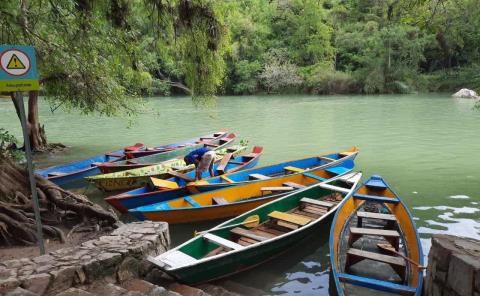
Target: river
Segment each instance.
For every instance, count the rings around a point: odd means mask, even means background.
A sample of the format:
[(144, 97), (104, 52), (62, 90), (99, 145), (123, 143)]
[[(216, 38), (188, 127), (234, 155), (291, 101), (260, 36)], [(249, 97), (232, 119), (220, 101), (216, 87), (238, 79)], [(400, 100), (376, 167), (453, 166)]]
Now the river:
[[(42, 166), (70, 161), (141, 142), (154, 145), (191, 137), (221, 128), (227, 128), (236, 133), (240, 139), (247, 139), (251, 145), (261, 145), (265, 149), (259, 165), (263, 165), (341, 150), (356, 145), (361, 150), (355, 165), (366, 175), (380, 174), (393, 186), (412, 210), (426, 253), (430, 246), (429, 236), (433, 233), (446, 233), (480, 239), (480, 110), (473, 110), (473, 100), (455, 99), (443, 94), (422, 95), (340, 96), (273, 96), (221, 97), (213, 108), (195, 108), (189, 98), (149, 98), (146, 111), (129, 123), (128, 118), (107, 118), (94, 115), (84, 116), (76, 112), (68, 113), (57, 110), (53, 115), (45, 101), (40, 102), (40, 115), (50, 142), (60, 142), (72, 147), (68, 152), (37, 159), (37, 165)], [(259, 289), (270, 295), (317, 295), (327, 293), (329, 282), (328, 225), (324, 231), (294, 252), (288, 253), (267, 264), (229, 279), (227, 286), (235, 283)], [(21, 139), (21, 133), (12, 103), (8, 100), (0, 100), (0, 125)], [(190, 237), (194, 229), (203, 230), (213, 223), (176, 226), (171, 228), (173, 243), (177, 244)], [(89, 187), (86, 191), (93, 199), (100, 200), (102, 195)]]

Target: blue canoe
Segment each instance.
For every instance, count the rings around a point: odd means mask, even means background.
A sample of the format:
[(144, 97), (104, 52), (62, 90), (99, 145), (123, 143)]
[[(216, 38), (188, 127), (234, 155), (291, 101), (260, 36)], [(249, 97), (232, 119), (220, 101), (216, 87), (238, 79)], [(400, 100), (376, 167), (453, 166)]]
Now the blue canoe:
[[(58, 165), (41, 169), (35, 170), (35, 173), (45, 178), (58, 185), (64, 185), (68, 184), (71, 187), (76, 187), (85, 185), (84, 177), (100, 174), (101, 172), (97, 165), (98, 164), (109, 162), (110, 163), (127, 159), (125, 155), (139, 151), (146, 151), (144, 144), (137, 143), (137, 144), (129, 147), (99, 155), (86, 159), (73, 162), (66, 164)], [(212, 133), (202, 136), (180, 141), (175, 143), (167, 144), (155, 147), (155, 153), (165, 151), (161, 149), (173, 149), (210, 138), (216, 136), (227, 135), (226, 131), (222, 130), (222, 131)]]
[[(177, 198), (191, 194), (191, 192), (185, 187), (189, 181), (179, 177), (173, 177), (165, 180), (177, 183), (178, 188), (168, 189), (170, 188), (157, 188), (153, 186), (146, 186), (117, 195), (105, 198), (105, 201), (123, 213), (127, 213), (129, 209)], [(246, 155), (241, 155), (228, 160), (228, 163), (221, 164), (222, 162), (215, 164), (213, 168), (214, 172), (235, 172), (253, 167), (258, 163), (259, 159), (263, 152), (263, 147), (255, 146), (252, 150), (252, 152)], [(194, 178), (195, 176), (195, 171), (191, 171), (185, 174), (187, 177)], [(204, 171), (201, 177), (208, 177), (210, 172)]]
[(387, 292), (391, 295), (421, 295), (423, 280), (423, 254), (420, 239), (412, 216), (406, 206), (383, 178), (379, 176), (372, 176), (361, 185), (349, 198), (344, 200), (338, 210), (332, 223), (330, 234), (330, 249), (332, 272), (338, 295), (378, 295), (382, 292)]

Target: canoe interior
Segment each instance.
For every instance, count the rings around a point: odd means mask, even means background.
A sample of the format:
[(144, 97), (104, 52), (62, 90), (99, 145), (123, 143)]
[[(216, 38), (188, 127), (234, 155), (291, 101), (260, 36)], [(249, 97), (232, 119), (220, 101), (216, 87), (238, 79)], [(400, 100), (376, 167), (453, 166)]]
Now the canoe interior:
[[(282, 176), (290, 172), (285, 170), (285, 167), (292, 166), (301, 169), (309, 170), (317, 168), (321, 166), (326, 166), (332, 162), (332, 160), (338, 161), (343, 159), (353, 161), (358, 153), (357, 148), (353, 148), (345, 152), (328, 154), (321, 157), (313, 157), (297, 160), (285, 162), (273, 165), (249, 170), (238, 173), (225, 175), (230, 179), (236, 183), (250, 181), (250, 174), (260, 174), (271, 177)], [(210, 185), (219, 185), (223, 184), (228, 185), (228, 183), (224, 178), (218, 177), (206, 179), (207, 184), (200, 185), (196, 186), (200, 191), (202, 187), (207, 187)], [(337, 161), (336, 165), (340, 164)]]
[[(314, 223), (314, 221), (321, 218), (328, 211), (318, 208), (316, 215), (310, 212), (306, 212), (300, 209), (301, 204), (300, 200), (305, 197), (317, 200), (326, 201), (336, 205), (342, 200), (345, 194), (340, 193), (317, 187), (312, 187), (309, 189), (301, 192), (301, 194), (295, 194), (283, 199), (258, 208), (247, 215), (243, 215), (231, 220), (226, 224), (220, 225), (223, 227), (239, 223), (244, 222), (247, 217), (254, 215), (259, 215), (260, 223), (256, 228), (250, 228), (243, 226), (237, 226), (237, 227), (255, 234), (266, 239), (272, 238), (293, 231), (295, 226), (289, 228), (277, 225), (268, 215), (275, 211), (282, 212), (296, 215), (306, 219), (310, 219), (310, 223)], [(178, 250), (196, 259), (200, 259), (228, 252), (226, 249), (202, 237), (198, 237)], [(213, 231), (211, 233), (238, 244), (245, 246), (260, 242), (251, 238), (246, 238), (232, 232), (230, 228), (221, 230)], [(338, 180), (335, 185), (348, 188), (348, 185)]]
[[(289, 191), (261, 190), (267, 188), (275, 188), (290, 187), (283, 184), (289, 182), (304, 186), (308, 186), (320, 182), (320, 180), (310, 177), (315, 176), (327, 180), (337, 176), (337, 172), (332, 172), (328, 170), (317, 170), (308, 173), (312, 175), (308, 176), (302, 174), (288, 175), (287, 176), (254, 182), (248, 184), (230, 187), (193, 195), (186, 197), (172, 200), (164, 203), (160, 203), (138, 208), (134, 210), (139, 212), (160, 211), (165, 211), (190, 208), (194, 209), (198, 207), (220, 207), (235, 203), (252, 201), (258, 199), (268, 199), (272, 197), (279, 197), (293, 192), (297, 189), (293, 188)], [(220, 196), (225, 202), (225, 204), (220, 204), (216, 201)], [(350, 171), (350, 168), (345, 168), (344, 173)]]
[(379, 180), (372, 177), (351, 196), (339, 209), (332, 226), (331, 237), (333, 262), (340, 295), (372, 295), (374, 290), (376, 295), (381, 290), (389, 295), (416, 295), (421, 293), (422, 279), (422, 271), (414, 265), (393, 252), (380, 248), (379, 245), (392, 247), (398, 252), (423, 266), (423, 257), (421, 247), (416, 229), (408, 210), (395, 193), (385, 181), (384, 188)]

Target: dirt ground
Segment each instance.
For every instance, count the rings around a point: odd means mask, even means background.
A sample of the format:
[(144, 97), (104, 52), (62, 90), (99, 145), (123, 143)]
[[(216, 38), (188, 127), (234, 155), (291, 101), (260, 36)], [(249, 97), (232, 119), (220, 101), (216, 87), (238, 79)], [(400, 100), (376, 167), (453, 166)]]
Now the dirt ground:
[[(45, 248), (47, 253), (63, 248), (79, 246), (83, 242), (97, 238), (103, 235), (105, 235), (109, 233), (101, 230), (97, 232), (82, 232), (74, 233), (68, 238), (67, 238), (65, 243), (61, 243), (60, 241), (54, 240), (45, 239), (44, 242)], [(13, 259), (32, 258), (40, 255), (38, 244), (34, 246), (24, 246), (0, 247), (0, 262)]]

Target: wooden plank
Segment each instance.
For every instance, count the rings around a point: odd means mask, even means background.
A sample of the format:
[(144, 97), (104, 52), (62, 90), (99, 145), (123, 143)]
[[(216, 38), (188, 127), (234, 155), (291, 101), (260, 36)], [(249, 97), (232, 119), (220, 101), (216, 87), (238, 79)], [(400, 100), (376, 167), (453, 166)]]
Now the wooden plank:
[(174, 171), (168, 171), (168, 174), (172, 176), (180, 178), (185, 180), (191, 182), (195, 181), (195, 178), (193, 178), (184, 174)]
[(298, 225), (283, 221), (279, 220), (278, 222), (277, 220), (277, 225), (279, 226), (293, 230), (295, 230), (299, 228), (300, 226)]
[(320, 158), (318, 159), (324, 160), (330, 162), (336, 161), (336, 159), (328, 158), (330, 157), (321, 156), (317, 158)]
[(316, 214), (317, 215), (322, 216), (328, 212), (325, 210), (321, 210), (317, 208), (310, 207), (306, 207), (301, 210), (304, 211), (308, 213)]
[(278, 236), (283, 234), (287, 232), (276, 229), (271, 228), (265, 225), (261, 225), (256, 228), (256, 230), (257, 230), (265, 232), (270, 233), (273, 235)]
[(303, 169), (291, 166), (286, 166), (288, 167), (284, 167), (284, 169), (288, 174), (288, 172), (295, 173), (300, 173), (306, 171)]
[(192, 197), (186, 196), (188, 197), (184, 197), (184, 201), (185, 201), (191, 205), (193, 207), (198, 208), (202, 207), (202, 205), (198, 203), (198, 202), (191, 198)]
[(313, 220), (307, 218), (292, 214), (277, 211), (273, 211), (268, 215), (270, 218), (283, 221), (297, 225), (303, 226), (311, 222)]
[(207, 233), (203, 235), (203, 238), (218, 245), (222, 246), (226, 248), (236, 250), (243, 249), (243, 246), (240, 245), (234, 242), (228, 240), (216, 235), (209, 233)]
[(150, 178), (152, 185), (158, 188), (165, 188), (172, 189), (179, 188), (178, 184), (175, 182), (161, 179), (152, 177)]
[(365, 218), (382, 220), (391, 221), (397, 221), (396, 217), (394, 215), (390, 214), (385, 214), (369, 212), (368, 212), (361, 211), (357, 212), (357, 217)]
[(286, 182), (282, 184), (282, 185), (295, 188), (297, 189), (301, 189), (306, 187), (306, 186), (293, 182)]
[(251, 243), (248, 242), (240, 239), (237, 241), (238, 244), (244, 247), (249, 246)]
[(191, 256), (180, 251), (175, 251), (167, 252), (163, 257), (162, 255), (161, 261), (162, 261), (172, 267), (184, 266), (186, 265), (195, 264), (198, 260)]
[(357, 235), (370, 235), (377, 236), (400, 238), (400, 234), (398, 231), (394, 230), (375, 229), (371, 228), (365, 228), (351, 227), (350, 230), (351, 233)]
[(205, 257), (209, 257), (217, 255), (222, 253), (226, 251), (226, 249), (221, 246), (211, 251), (204, 256)]
[(319, 200), (308, 198), (305, 197), (300, 200), (301, 202), (315, 205), (328, 208), (328, 209), (334, 206), (334, 204), (327, 202)]
[(230, 203), (228, 201), (224, 199), (224, 197), (219, 196), (217, 197), (213, 197), (212, 199), (216, 204), (221, 205)]
[(236, 227), (232, 229), (231, 228), (230, 232), (239, 236), (247, 237), (248, 238), (258, 241), (263, 241), (268, 240), (268, 237), (264, 237), (257, 234), (249, 230), (238, 227)]
[(322, 182), (326, 181), (327, 179), (321, 177), (314, 174), (308, 173), (302, 173), (303, 176), (311, 178), (316, 180)]
[(354, 194), (353, 197), (359, 199), (367, 201), (369, 201), (381, 203), (389, 203), (396, 204), (400, 202), (399, 199), (395, 198), (384, 197), (380, 196), (368, 195), (358, 194)]
[(250, 180), (266, 180), (271, 179), (270, 177), (260, 174), (250, 174), (249, 177)]
[(227, 163), (231, 164), (242, 165), (246, 162), (244, 162), (231, 160)]
[(316, 213), (312, 213), (298, 209), (295, 211), (299, 213), (298, 214), (310, 217), (311, 218), (316, 219), (322, 216), (321, 214)]
[(295, 189), (292, 187), (280, 186), (282, 187), (261, 187), (261, 189), (259, 190), (263, 191), (261, 192), (266, 191), (278, 192), (291, 191)]
[(252, 229), (254, 230), (249, 230), (255, 234), (268, 238), (273, 238), (277, 236), (279, 236), (268, 232), (257, 229)]
[(250, 244), (254, 244), (259, 242), (258, 241), (247, 237), (241, 237), (239, 240), (247, 242)]
[(216, 171), (220, 173), (220, 174), (224, 174), (225, 173), (225, 169), (228, 164), (229, 160), (232, 158), (233, 154), (231, 153), (226, 153), (221, 160), (219, 164), (216, 168)]
[(399, 266), (406, 266), (406, 263), (404, 258), (386, 255), (381, 254), (367, 251), (361, 250), (354, 248), (349, 248), (346, 255), (359, 257), (389, 264)]
[(221, 174), (220, 178), (229, 183), (235, 183), (235, 182), (226, 176), (222, 175)]

